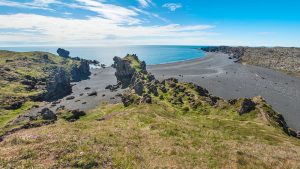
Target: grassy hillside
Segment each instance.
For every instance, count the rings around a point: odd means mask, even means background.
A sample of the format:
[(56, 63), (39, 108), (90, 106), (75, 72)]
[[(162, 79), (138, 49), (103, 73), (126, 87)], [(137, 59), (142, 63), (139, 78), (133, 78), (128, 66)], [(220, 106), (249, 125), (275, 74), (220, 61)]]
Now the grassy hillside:
[[(290, 129), (285, 128), (284, 121), (281, 115), (275, 112), (262, 98), (258, 97), (251, 99), (240, 99), (228, 101), (210, 95), (205, 89), (190, 83), (179, 83), (174, 78), (159, 82), (145, 71), (136, 71), (134, 85), (138, 85), (139, 90), (133, 85), (122, 95), (124, 104), (102, 104), (98, 108), (89, 111), (74, 122), (70, 122), (68, 117), (72, 116), (68, 110), (62, 109), (57, 112), (58, 120), (55, 124), (20, 131), (6, 137), (4, 141), (0, 143), (0, 167), (21, 168), (271, 168), (300, 168), (300, 141), (288, 135)], [(135, 59), (133, 67), (138, 67), (142, 63)], [(141, 88), (143, 94), (138, 94)]]
[(300, 141), (288, 136), (279, 129), (269, 125), (255, 112), (242, 116), (231, 110), (222, 110), (211, 107), (207, 107), (200, 111), (188, 111), (175, 108), (162, 100), (154, 104), (144, 104), (125, 107), (119, 104), (115, 105), (103, 105), (96, 109), (88, 112), (86, 116), (73, 123), (61, 119), (55, 124), (38, 128), (21, 131), (6, 138), (4, 142), (0, 143), (0, 166), (22, 167), (29, 168), (57, 168), (158, 168), (266, 168), (297, 168), (300, 164)]
[(0, 51), (0, 130), (0, 136), (4, 131), (3, 127), (9, 122), (25, 112), (25, 111), (30, 109), (34, 106), (37, 106), (41, 103), (38, 101), (43, 94), (47, 92), (46, 89), (47, 83), (51, 77), (53, 77), (54, 72), (57, 68), (61, 68), (67, 72), (70, 72), (72, 66), (80, 64), (80, 61), (73, 60), (60, 57), (49, 53), (43, 52), (20, 52), (4, 51)]

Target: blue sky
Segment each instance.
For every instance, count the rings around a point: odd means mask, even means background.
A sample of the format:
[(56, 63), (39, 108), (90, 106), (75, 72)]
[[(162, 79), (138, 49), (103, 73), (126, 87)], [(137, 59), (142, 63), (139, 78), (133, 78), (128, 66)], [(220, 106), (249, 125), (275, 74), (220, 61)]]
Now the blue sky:
[(30, 46), (35, 45), (94, 46), (127, 45), (234, 45), (257, 46), (295, 46), (300, 47), (300, 0), (195, 0), (14, 0), (0, 0), (0, 46)]

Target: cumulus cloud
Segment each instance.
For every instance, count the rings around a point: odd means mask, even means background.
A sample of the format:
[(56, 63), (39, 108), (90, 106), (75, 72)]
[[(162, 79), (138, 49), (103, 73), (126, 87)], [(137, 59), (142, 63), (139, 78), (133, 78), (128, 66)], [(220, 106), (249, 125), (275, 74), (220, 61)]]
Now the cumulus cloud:
[[(29, 2), (23, 3), (4, 0), (0, 0), (0, 6), (13, 6), (17, 8), (36, 8), (44, 10), (52, 10), (57, 5), (65, 7), (67, 9), (77, 9), (95, 12), (95, 16), (86, 16), (80, 19), (73, 17), (74, 10), (72, 10), (72, 14), (65, 10), (60, 17), (56, 16), (49, 16), (37, 14), (22, 13), (8, 14), (4, 14), (0, 15), (0, 45), (16, 44), (21, 45), (127, 45), (150, 44), (186, 44), (186, 42), (193, 44), (201, 43), (205, 37), (218, 35), (210, 30), (215, 27), (211, 25), (190, 25), (170, 24), (171, 22), (164, 18), (154, 13), (149, 12), (143, 9), (135, 7), (125, 7), (108, 3), (104, 0), (73, 0), (72, 3), (66, 3), (61, 0), (33, 0)], [(150, 18), (162, 20), (166, 24), (160, 25), (143, 24), (144, 20), (143, 16)], [(145, 2), (141, 2), (149, 5), (154, 2), (149, 0), (145, 0)]]
[(81, 19), (61, 18), (31, 14), (14, 14), (12, 15), (0, 15), (0, 30), (8, 29), (17, 30), (18, 33), (13, 32), (2, 34), (0, 34), (0, 44), (15, 43), (26, 45), (35, 44), (45, 44), (80, 45), (84, 44), (103, 45), (118, 45), (141, 44), (147, 44), (151, 43), (156, 44), (161, 44), (168, 41), (167, 45), (171, 42), (174, 44), (183, 42), (187, 39), (200, 39), (206, 36), (214, 36), (215, 34), (208, 31), (214, 27), (210, 25), (198, 25), (184, 26), (177, 24), (173, 24), (162, 26), (148, 26), (136, 25), (128, 26), (115, 24), (108, 19), (97, 17), (91, 17), (87, 19)]
[(167, 3), (162, 6), (163, 7), (167, 8), (171, 11), (175, 11), (183, 6), (179, 3)]

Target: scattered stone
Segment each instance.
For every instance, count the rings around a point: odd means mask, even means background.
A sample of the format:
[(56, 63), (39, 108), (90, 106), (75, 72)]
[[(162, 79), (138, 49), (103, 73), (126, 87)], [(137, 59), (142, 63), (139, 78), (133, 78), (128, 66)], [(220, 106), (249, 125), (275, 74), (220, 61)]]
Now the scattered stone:
[(105, 97), (107, 95), (103, 94), (102, 93), (102, 97)]
[(75, 96), (69, 96), (65, 99), (67, 100), (71, 100), (75, 99)]
[(92, 88), (88, 87), (85, 87), (84, 91), (85, 90), (90, 90)]
[(88, 93), (88, 96), (97, 96), (97, 92), (96, 91), (92, 91), (94, 92)]
[(84, 94), (85, 93), (81, 93), (80, 96), (83, 96)]
[(82, 104), (87, 104), (87, 102), (83, 102)]

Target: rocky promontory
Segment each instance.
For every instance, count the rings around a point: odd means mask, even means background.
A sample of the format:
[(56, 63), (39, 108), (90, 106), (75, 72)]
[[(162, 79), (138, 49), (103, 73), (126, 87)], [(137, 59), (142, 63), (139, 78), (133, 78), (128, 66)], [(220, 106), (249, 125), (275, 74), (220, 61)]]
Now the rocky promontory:
[(249, 114), (255, 114), (254, 116), (260, 118), (267, 123), (277, 128), (281, 128), (285, 133), (296, 138), (298, 133), (293, 129), (289, 128), (282, 115), (273, 110), (271, 106), (267, 104), (263, 98), (259, 96), (250, 99), (246, 98), (242, 98), (230, 100), (226, 100), (222, 98), (211, 95), (206, 89), (193, 83), (181, 82), (175, 78), (170, 78), (160, 81), (155, 78), (151, 73), (147, 72), (145, 62), (141, 62), (136, 55), (128, 55), (124, 58), (115, 58), (114, 66), (116, 69), (115, 75), (122, 85), (128, 86), (128, 90), (122, 94), (122, 101), (125, 106), (144, 104), (159, 104), (159, 102), (166, 102), (177, 108), (187, 112), (192, 111), (203, 111), (203, 108), (208, 109), (212, 108), (233, 111), (242, 116)]
[(265, 47), (238, 47), (220, 46), (215, 47), (202, 47), (201, 50), (208, 52), (220, 52), (224, 53), (229, 54), (231, 59), (236, 59), (236, 61), (240, 63), (244, 63), (254, 65), (268, 68), (281, 71), (300, 77), (300, 48), (290, 47), (269, 47), (271, 48)]

